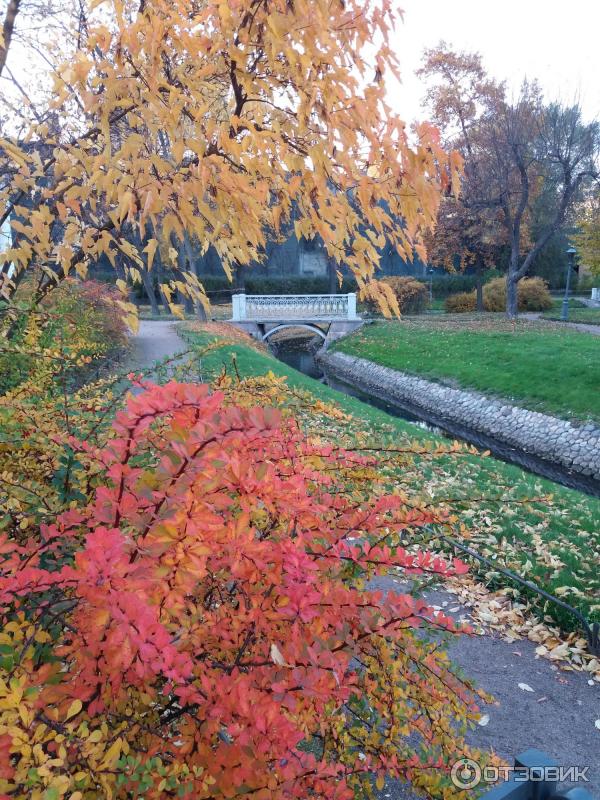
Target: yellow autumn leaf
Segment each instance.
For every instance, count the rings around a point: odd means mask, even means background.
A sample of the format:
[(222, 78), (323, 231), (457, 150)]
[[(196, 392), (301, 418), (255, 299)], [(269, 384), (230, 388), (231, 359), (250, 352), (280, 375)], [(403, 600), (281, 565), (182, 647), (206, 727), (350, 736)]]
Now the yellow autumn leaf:
[(97, 769), (110, 769), (114, 768), (120, 756), (122, 746), (122, 742), (120, 738), (117, 738), (105, 753)]
[(70, 705), (67, 711), (65, 719), (67, 720), (77, 715), (81, 711), (82, 707), (82, 701), (76, 698)]
[(137, 334), (139, 330), (139, 318), (137, 313), (128, 313), (125, 317), (125, 322), (127, 326), (128, 326), (132, 333)]
[(143, 252), (147, 253), (147, 269), (151, 270), (155, 254), (158, 247), (158, 241), (154, 238), (150, 238)]

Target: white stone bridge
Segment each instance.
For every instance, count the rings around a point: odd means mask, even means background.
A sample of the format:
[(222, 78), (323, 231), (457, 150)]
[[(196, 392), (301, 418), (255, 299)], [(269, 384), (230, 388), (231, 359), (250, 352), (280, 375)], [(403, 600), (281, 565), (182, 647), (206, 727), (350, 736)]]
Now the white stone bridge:
[(268, 340), (270, 336), (284, 329), (301, 328), (309, 330), (322, 338), (326, 344), (362, 326), (362, 321), (356, 312), (356, 293), (329, 295), (255, 295), (237, 294), (232, 297), (233, 311), (230, 323), (263, 341)]

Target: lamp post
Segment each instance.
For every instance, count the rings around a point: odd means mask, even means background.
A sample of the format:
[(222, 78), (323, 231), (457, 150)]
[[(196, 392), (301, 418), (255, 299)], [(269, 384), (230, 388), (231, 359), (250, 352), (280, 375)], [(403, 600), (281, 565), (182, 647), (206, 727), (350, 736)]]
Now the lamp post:
[(429, 276), (429, 296), (430, 304), (432, 303), (433, 297), (433, 290), (432, 285), (433, 279), (434, 269), (430, 267), (428, 270)]
[(570, 246), (566, 251), (568, 258), (565, 292), (562, 305), (561, 321), (568, 321), (569, 300), (570, 282), (571, 274), (574, 268), (575, 258), (577, 252), (574, 247)]

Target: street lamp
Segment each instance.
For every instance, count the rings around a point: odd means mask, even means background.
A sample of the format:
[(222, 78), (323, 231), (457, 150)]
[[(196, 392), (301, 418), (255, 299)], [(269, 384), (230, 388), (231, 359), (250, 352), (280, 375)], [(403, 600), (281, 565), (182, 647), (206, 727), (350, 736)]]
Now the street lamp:
[(570, 246), (566, 251), (568, 258), (565, 292), (562, 305), (561, 321), (568, 321), (569, 300), (570, 282), (571, 274), (575, 266), (575, 258), (577, 251), (574, 247)]
[(433, 297), (433, 292), (432, 285), (433, 279), (434, 269), (430, 267), (428, 270), (429, 276), (429, 294), (430, 304), (432, 303)]

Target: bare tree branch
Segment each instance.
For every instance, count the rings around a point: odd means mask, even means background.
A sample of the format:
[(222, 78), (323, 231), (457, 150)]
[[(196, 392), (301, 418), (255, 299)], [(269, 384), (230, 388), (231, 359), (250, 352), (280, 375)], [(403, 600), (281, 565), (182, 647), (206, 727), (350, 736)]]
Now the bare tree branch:
[(2, 43), (0, 47), (0, 75), (2, 74), (7, 58), (13, 34), (15, 23), (19, 10), (21, 0), (9, 0), (2, 31)]

